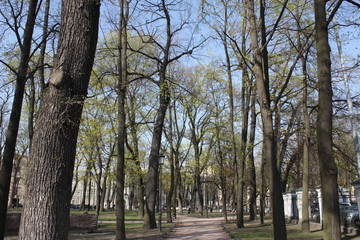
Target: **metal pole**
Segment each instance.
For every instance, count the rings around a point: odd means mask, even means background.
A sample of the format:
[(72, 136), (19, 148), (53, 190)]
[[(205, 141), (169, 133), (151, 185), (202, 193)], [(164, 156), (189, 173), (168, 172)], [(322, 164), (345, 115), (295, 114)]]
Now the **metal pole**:
[(206, 195), (205, 193), (206, 205), (206, 216), (208, 219), (208, 207), (209, 209), (208, 203), (209, 205), (208, 200), (208, 185), (206, 181), (205, 183), (205, 187)]
[(162, 185), (162, 165), (160, 162), (159, 167), (159, 230), (162, 231), (162, 201), (161, 197)]

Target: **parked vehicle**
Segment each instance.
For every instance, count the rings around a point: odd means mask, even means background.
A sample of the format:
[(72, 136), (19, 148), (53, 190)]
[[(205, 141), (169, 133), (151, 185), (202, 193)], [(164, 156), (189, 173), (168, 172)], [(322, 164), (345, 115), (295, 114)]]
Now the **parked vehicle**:
[(359, 226), (360, 226), (359, 213), (357, 204), (354, 204), (350, 206), (346, 206), (340, 211), (341, 217), (344, 222), (344, 224)]

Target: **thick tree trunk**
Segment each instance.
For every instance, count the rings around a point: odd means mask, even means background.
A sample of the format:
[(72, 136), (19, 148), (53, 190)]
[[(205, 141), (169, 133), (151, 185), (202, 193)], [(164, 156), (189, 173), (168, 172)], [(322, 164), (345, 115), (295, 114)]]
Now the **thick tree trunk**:
[(61, 34), (59, 42), (58, 53), (53, 71), (50, 77), (49, 84), (44, 90), (38, 116), (37, 124), (35, 128), (29, 163), (29, 172), (31, 172), (28, 177), (26, 198), (20, 226), (19, 239), (35, 239), (42, 240), (57, 239), (62, 240), (68, 238), (69, 220), (69, 208), (77, 138), (83, 103), (85, 99), (96, 48), (98, 28), (100, 1), (88, 0), (62, 0), (62, 7)]
[(157, 116), (155, 121), (152, 139), (150, 154), (149, 159), (149, 163), (146, 186), (146, 200), (144, 224), (144, 229), (151, 229), (157, 227), (155, 215), (156, 193), (157, 193), (156, 188), (158, 185), (158, 165), (159, 167), (158, 158), (161, 144), (161, 140), (166, 112), (170, 102), (170, 93), (166, 75), (167, 68), (169, 63), (170, 55), (170, 50), (172, 38), (173, 35), (171, 31), (171, 20), (166, 1), (162, 0), (161, 3), (161, 10), (165, 16), (166, 22), (166, 42), (165, 46), (161, 48), (164, 56), (160, 62), (159, 77), (159, 86), (160, 90), (159, 95), (160, 104), (157, 112)]
[(327, 0), (314, 0), (315, 15), (316, 43), (317, 55), (319, 98), (318, 108), (317, 131), (317, 136), (318, 156), (320, 165), (321, 189), (322, 193), (324, 238), (326, 240), (341, 238), (340, 229), (340, 224), (338, 200), (337, 177), (337, 167), (333, 158), (332, 145), (332, 97), (331, 74), (330, 48), (328, 40), (328, 26), (326, 18), (326, 6)]
[(36, 17), (36, 12), (38, 1), (36, 0), (29, 1), (29, 6), (27, 20), (23, 36), (23, 41), (21, 49), (20, 61), (16, 79), (15, 91), (9, 123), (6, 136), (3, 155), (0, 168), (0, 240), (4, 237), (6, 221), (7, 207), (13, 163), (13, 161), (15, 154), (15, 149), (19, 126), (23, 99), (28, 70), (28, 66), (31, 49), (31, 44), (32, 38)]
[(158, 185), (158, 159), (161, 142), (161, 140), (166, 111), (168, 107), (170, 100), (170, 95), (165, 75), (165, 69), (160, 71), (161, 82), (160, 105), (158, 110), (153, 133), (151, 148), (149, 159), (149, 165), (146, 186), (146, 204), (144, 224), (144, 228), (149, 229), (155, 228), (157, 227), (155, 215), (156, 195), (156, 189)]
[(146, 183), (146, 211), (144, 224), (144, 228), (149, 228), (149, 229), (157, 227), (155, 216), (156, 193), (156, 189), (158, 184), (158, 158), (161, 140), (163, 125), (165, 117), (165, 113), (168, 105), (168, 100), (162, 100), (160, 106), (157, 118), (154, 129), (151, 152), (149, 159), (148, 180)]

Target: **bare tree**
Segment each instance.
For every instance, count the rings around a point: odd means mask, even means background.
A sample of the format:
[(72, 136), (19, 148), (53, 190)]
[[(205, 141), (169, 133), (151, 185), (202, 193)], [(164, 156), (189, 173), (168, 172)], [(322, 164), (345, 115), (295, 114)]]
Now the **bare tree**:
[[(163, 36), (161, 37), (157, 36), (156, 29), (154, 34), (144, 34), (139, 32), (140, 36), (145, 42), (153, 44), (159, 51), (154, 56), (139, 49), (138, 50), (130, 49), (155, 61), (157, 65), (156, 73), (158, 73), (158, 80), (152, 80), (159, 86), (159, 105), (156, 118), (154, 124), (153, 134), (151, 144), (151, 148), (149, 158), (149, 163), (146, 186), (146, 203), (144, 224), (144, 228), (156, 228), (155, 210), (156, 200), (156, 190), (158, 183), (158, 159), (164, 123), (166, 112), (170, 102), (170, 98), (169, 83), (167, 73), (168, 68), (171, 63), (176, 61), (185, 55), (191, 54), (193, 50), (200, 45), (190, 48), (189, 46), (179, 51), (179, 53), (173, 50), (180, 47), (174, 42), (176, 34), (183, 30), (184, 26), (188, 24), (186, 21), (177, 26), (172, 25), (172, 21), (171, 10), (180, 3), (177, 1), (168, 1), (163, 0), (152, 3), (147, 2), (146, 11), (152, 11), (156, 17), (155, 21), (162, 21), (164, 27)], [(150, 23), (154, 22), (153, 18)], [(161, 42), (161, 38), (165, 41)]]
[[(251, 45), (254, 56), (254, 72), (259, 100), (263, 125), (264, 143), (264, 149), (263, 153), (267, 163), (267, 167), (273, 210), (273, 226), (275, 239), (279, 239), (283, 240), (287, 239), (284, 211), (284, 205), (282, 197), (281, 184), (281, 178), (279, 170), (277, 167), (276, 148), (276, 137), (274, 134), (272, 112), (270, 104), (268, 71), (267, 58), (266, 41), (263, 33), (262, 35), (261, 48), (259, 45), (255, 12), (254, 0), (247, 0), (247, 7), (250, 24), (250, 29)], [(265, 19), (264, 14), (261, 14), (260, 28), (264, 33)], [(261, 0), (261, 12), (265, 10)]]

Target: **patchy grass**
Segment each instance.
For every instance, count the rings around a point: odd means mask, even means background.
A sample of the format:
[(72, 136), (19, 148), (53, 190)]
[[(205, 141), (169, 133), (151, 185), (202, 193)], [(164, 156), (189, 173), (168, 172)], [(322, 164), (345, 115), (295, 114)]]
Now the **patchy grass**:
[[(203, 215), (202, 215), (199, 213), (187, 214), (186, 210), (185, 212), (184, 210), (184, 215), (191, 216), (191, 217), (204, 218), (211, 218), (224, 217), (224, 214), (218, 210), (216, 210), (212, 212), (209, 211), (206, 215), (206, 211), (203, 212)], [(236, 216), (236, 213), (234, 212), (229, 212), (228, 211), (227, 216), (230, 217)]]
[[(232, 221), (227, 224), (223, 224), (225, 231), (229, 233), (234, 239), (239, 240), (247, 240), (245, 239), (254, 240), (274, 240), (273, 232), (273, 228), (271, 223), (271, 219), (266, 219), (264, 224), (261, 224), (257, 221), (247, 221), (244, 228), (238, 229), (236, 225), (235, 221)], [(303, 233), (301, 230), (301, 225), (299, 224), (293, 225), (295, 224), (287, 224), (287, 234), (288, 240), (323, 240), (323, 232), (318, 225), (312, 225), (310, 233)], [(360, 237), (353, 234), (342, 234), (342, 239), (351, 240), (356, 240), (354, 239), (360, 240)]]
[[(125, 211), (125, 220), (126, 238), (136, 240), (134, 239), (153, 240), (162, 240), (167, 238), (171, 233), (176, 226), (176, 223), (167, 223), (163, 222), (162, 226), (162, 230), (160, 233), (159, 229), (143, 229), (143, 219), (138, 215), (138, 211)], [(86, 239), (89, 240), (96, 240), (115, 239), (116, 233), (116, 219), (115, 212), (104, 212), (100, 214), (99, 219), (98, 229), (95, 231), (89, 233), (89, 232), (74, 231), (70, 233), (69, 239), (72, 240)]]
[[(126, 210), (125, 213), (125, 221), (142, 221), (142, 218), (138, 215), (138, 211), (132, 211)], [(116, 221), (116, 219), (115, 212), (103, 212), (101, 213), (100, 214), (98, 220), (101, 221)]]

